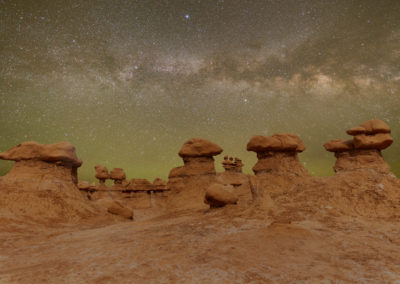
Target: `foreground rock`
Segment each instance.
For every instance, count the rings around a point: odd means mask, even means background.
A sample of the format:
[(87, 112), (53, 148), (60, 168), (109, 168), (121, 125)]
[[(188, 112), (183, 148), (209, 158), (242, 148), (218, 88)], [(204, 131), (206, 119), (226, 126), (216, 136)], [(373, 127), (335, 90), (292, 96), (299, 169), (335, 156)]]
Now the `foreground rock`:
[(212, 184), (206, 191), (205, 198), (205, 202), (210, 205), (211, 208), (216, 208), (225, 206), (229, 204), (235, 204), (239, 201), (238, 197), (234, 194), (234, 188), (231, 186), (224, 185), (220, 184)]
[(0, 159), (10, 160), (16, 162), (12, 169), (0, 181), (0, 198), (1, 202), (0, 211), (2, 216), (7, 215), (19, 218), (25, 218), (29, 220), (37, 220), (42, 221), (46, 220), (69, 221), (87, 217), (96, 214), (97, 210), (88, 203), (83, 197), (78, 189), (77, 169), (82, 163), (75, 153), (75, 148), (70, 142), (62, 142), (44, 145), (34, 142), (24, 142), (9, 150), (0, 154)]
[(185, 166), (178, 167), (171, 170), (169, 175), (168, 186), (170, 190), (168, 200), (170, 210), (195, 209), (205, 209), (206, 207), (203, 201), (205, 192), (209, 185), (215, 181), (216, 175), (213, 156), (220, 154), (223, 151), (222, 148), (210, 141), (200, 138), (192, 138), (184, 143), (179, 152), (180, 157), (182, 157)]

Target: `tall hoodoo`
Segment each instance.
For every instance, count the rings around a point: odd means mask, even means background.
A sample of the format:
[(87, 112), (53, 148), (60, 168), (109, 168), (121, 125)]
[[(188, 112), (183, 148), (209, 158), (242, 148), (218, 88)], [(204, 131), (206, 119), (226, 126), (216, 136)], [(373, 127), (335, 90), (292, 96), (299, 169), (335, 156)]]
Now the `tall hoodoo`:
[(257, 176), (266, 173), (275, 173), (291, 175), (301, 175), (308, 174), (306, 170), (298, 159), (298, 153), (305, 151), (305, 145), (296, 134), (282, 133), (280, 134), (275, 134), (269, 137), (261, 136), (255, 136), (247, 143), (247, 150), (252, 151), (257, 153), (258, 162), (256, 164), (252, 169)]
[(213, 156), (219, 155), (223, 150), (221, 147), (210, 141), (200, 138), (192, 138), (184, 143), (179, 152), (179, 156), (183, 159), (184, 165), (171, 170), (169, 175), (168, 186), (171, 190), (169, 196), (171, 208), (176, 209), (204, 208), (204, 203), (203, 203), (205, 191), (211, 183), (215, 181), (216, 173)]
[(378, 172), (389, 173), (390, 171), (389, 165), (385, 162), (380, 151), (385, 149), (393, 143), (393, 139), (390, 134), (391, 131), (388, 125), (384, 122), (377, 119), (372, 119), (356, 127), (350, 129), (345, 132), (353, 137), (353, 139), (345, 141), (338, 139), (330, 141), (324, 144), (324, 146), (327, 151), (334, 152), (337, 159), (336, 163), (334, 167), (335, 172), (365, 169), (372, 169)]

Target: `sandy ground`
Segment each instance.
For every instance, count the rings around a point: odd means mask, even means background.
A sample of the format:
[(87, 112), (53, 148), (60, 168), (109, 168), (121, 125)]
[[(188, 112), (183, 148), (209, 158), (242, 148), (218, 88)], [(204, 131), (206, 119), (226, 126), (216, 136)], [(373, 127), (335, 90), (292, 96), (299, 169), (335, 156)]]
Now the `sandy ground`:
[(233, 206), (228, 208), (197, 212), (182, 212), (145, 221), (91, 222), (51, 228), (1, 220), (4, 225), (0, 235), (0, 283), (291, 283), (338, 283), (349, 282), (372, 283), (400, 283), (400, 221), (361, 217), (329, 216), (322, 212), (305, 220), (289, 222), (275, 222), (264, 213), (251, 210), (239, 211)]

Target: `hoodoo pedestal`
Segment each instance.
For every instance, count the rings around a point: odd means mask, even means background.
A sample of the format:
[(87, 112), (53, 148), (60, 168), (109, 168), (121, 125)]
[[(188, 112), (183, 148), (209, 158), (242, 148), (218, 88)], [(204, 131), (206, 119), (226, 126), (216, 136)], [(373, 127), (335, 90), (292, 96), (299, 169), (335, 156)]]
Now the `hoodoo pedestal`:
[(1, 159), (14, 161), (16, 162), (12, 169), (1, 180), (0, 188), (1, 200), (4, 201), (5, 207), (16, 216), (28, 216), (29, 218), (46, 219), (58, 219), (62, 221), (66, 221), (90, 215), (94, 210), (85, 200), (79, 191), (77, 185), (77, 169), (81, 166), (82, 162), (77, 156), (75, 152), (75, 148), (70, 142), (61, 142), (53, 144), (41, 144), (34, 142), (24, 142), (0, 154)]
[(305, 150), (305, 145), (296, 134), (275, 134), (269, 137), (261, 136), (255, 136), (247, 143), (247, 150), (252, 151), (257, 153), (258, 162), (256, 164), (253, 168), (255, 175), (259, 176), (264, 174), (271, 173), (282, 175), (289, 175), (299, 176), (306, 175), (309, 173), (300, 162), (297, 154)]
[(169, 175), (168, 186), (170, 189), (169, 200), (170, 208), (174, 210), (178, 209), (202, 209), (207, 208), (203, 201), (204, 201), (205, 192), (209, 185), (215, 181), (216, 175), (213, 156), (220, 154), (223, 151), (222, 148), (210, 141), (200, 138), (192, 138), (184, 143), (179, 152), (179, 156), (183, 159), (184, 165), (171, 170)]
[(338, 139), (330, 141), (324, 144), (325, 150), (335, 153), (335, 157), (337, 158), (334, 168), (335, 172), (363, 170), (373, 170), (380, 173), (390, 173), (390, 168), (381, 155), (381, 150), (385, 149), (393, 143), (393, 139), (390, 134), (390, 129), (387, 124), (380, 120), (374, 119), (366, 122), (359, 126), (347, 130), (348, 135), (354, 136), (353, 139), (345, 141)]

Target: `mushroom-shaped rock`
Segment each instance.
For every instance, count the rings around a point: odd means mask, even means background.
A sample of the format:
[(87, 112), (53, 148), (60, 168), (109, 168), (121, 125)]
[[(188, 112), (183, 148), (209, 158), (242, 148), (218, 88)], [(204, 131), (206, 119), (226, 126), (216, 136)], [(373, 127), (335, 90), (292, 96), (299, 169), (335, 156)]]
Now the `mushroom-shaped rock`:
[(384, 122), (377, 119), (372, 119), (356, 127), (346, 130), (347, 134), (354, 136), (352, 140), (346, 141), (339, 139), (327, 142), (324, 146), (327, 151), (334, 152), (337, 159), (334, 168), (335, 172), (348, 171), (363, 170), (365, 169), (377, 172), (389, 173), (390, 169), (388, 165), (384, 160), (381, 154), (381, 150), (385, 149), (393, 143), (393, 139), (390, 134), (390, 127)]
[(69, 142), (64, 141), (52, 144), (41, 144), (31, 141), (27, 141), (29, 142), (24, 142), (0, 154), (0, 159), (16, 161), (29, 160), (33, 160), (49, 162), (55, 163), (56, 162), (60, 162), (64, 164), (69, 164), (75, 167), (81, 166), (82, 160), (78, 158), (75, 151), (75, 147)]
[(285, 133), (275, 134), (269, 137), (261, 136), (255, 136), (248, 142), (247, 147), (248, 151), (258, 152), (275, 151), (279, 152), (288, 151), (293, 151), (300, 152), (304, 151), (306, 147), (297, 135), (293, 134)]
[(350, 151), (350, 150), (354, 149), (354, 145), (353, 140), (350, 140), (344, 141), (341, 139), (334, 139), (336, 140), (332, 140), (324, 144), (324, 147), (327, 151), (332, 152), (337, 152)]
[(184, 165), (173, 169), (169, 172), (168, 180), (169, 197), (168, 201), (170, 210), (197, 209), (205, 209), (206, 205), (203, 203), (205, 191), (209, 185), (215, 181), (216, 173), (213, 156), (220, 154), (224, 150), (216, 144), (207, 140), (199, 138), (192, 138), (184, 143), (179, 152), (179, 156), (183, 158)]
[(211, 208), (223, 207), (224, 206), (230, 204), (236, 204), (238, 201), (238, 197), (231, 191), (233, 191), (233, 187), (216, 183), (210, 186), (206, 191), (205, 198), (205, 203), (209, 204)]
[(95, 166), (96, 176), (95, 176), (99, 181), (101, 183), (99, 184), (104, 186), (106, 180), (110, 178), (110, 175), (108, 171), (107, 167), (101, 165), (97, 165)]
[(253, 170), (256, 175), (266, 173), (272, 173), (287, 174), (289, 175), (294, 174), (295, 176), (308, 174), (303, 165), (299, 162), (297, 154), (305, 150), (305, 145), (296, 134), (281, 133), (283, 134), (275, 134), (269, 137), (261, 136), (254, 136), (247, 145), (247, 150), (256, 152), (257, 154), (258, 161), (254, 167)]
[(113, 168), (110, 173), (110, 178), (115, 181), (113, 182), (116, 184), (122, 184), (122, 182), (126, 180), (126, 176), (124, 170), (121, 168)]
[(48, 220), (58, 218), (58, 220), (68, 221), (75, 219), (84, 218), (91, 214), (95, 214), (96, 209), (90, 205), (78, 188), (77, 169), (83, 162), (77, 157), (74, 146), (68, 142), (62, 142), (51, 144), (41, 144), (34, 142), (25, 142), (0, 154), (0, 158), (15, 161), (13, 168), (0, 180), (0, 200), (2, 200), (2, 208), (17, 217), (19, 216), (23, 218), (27, 217), (38, 220)]
[(186, 157), (210, 157), (215, 156), (220, 154), (223, 150), (221, 147), (214, 143), (210, 141), (200, 138), (192, 138), (190, 139), (184, 143), (179, 152), (179, 156), (183, 158)]

